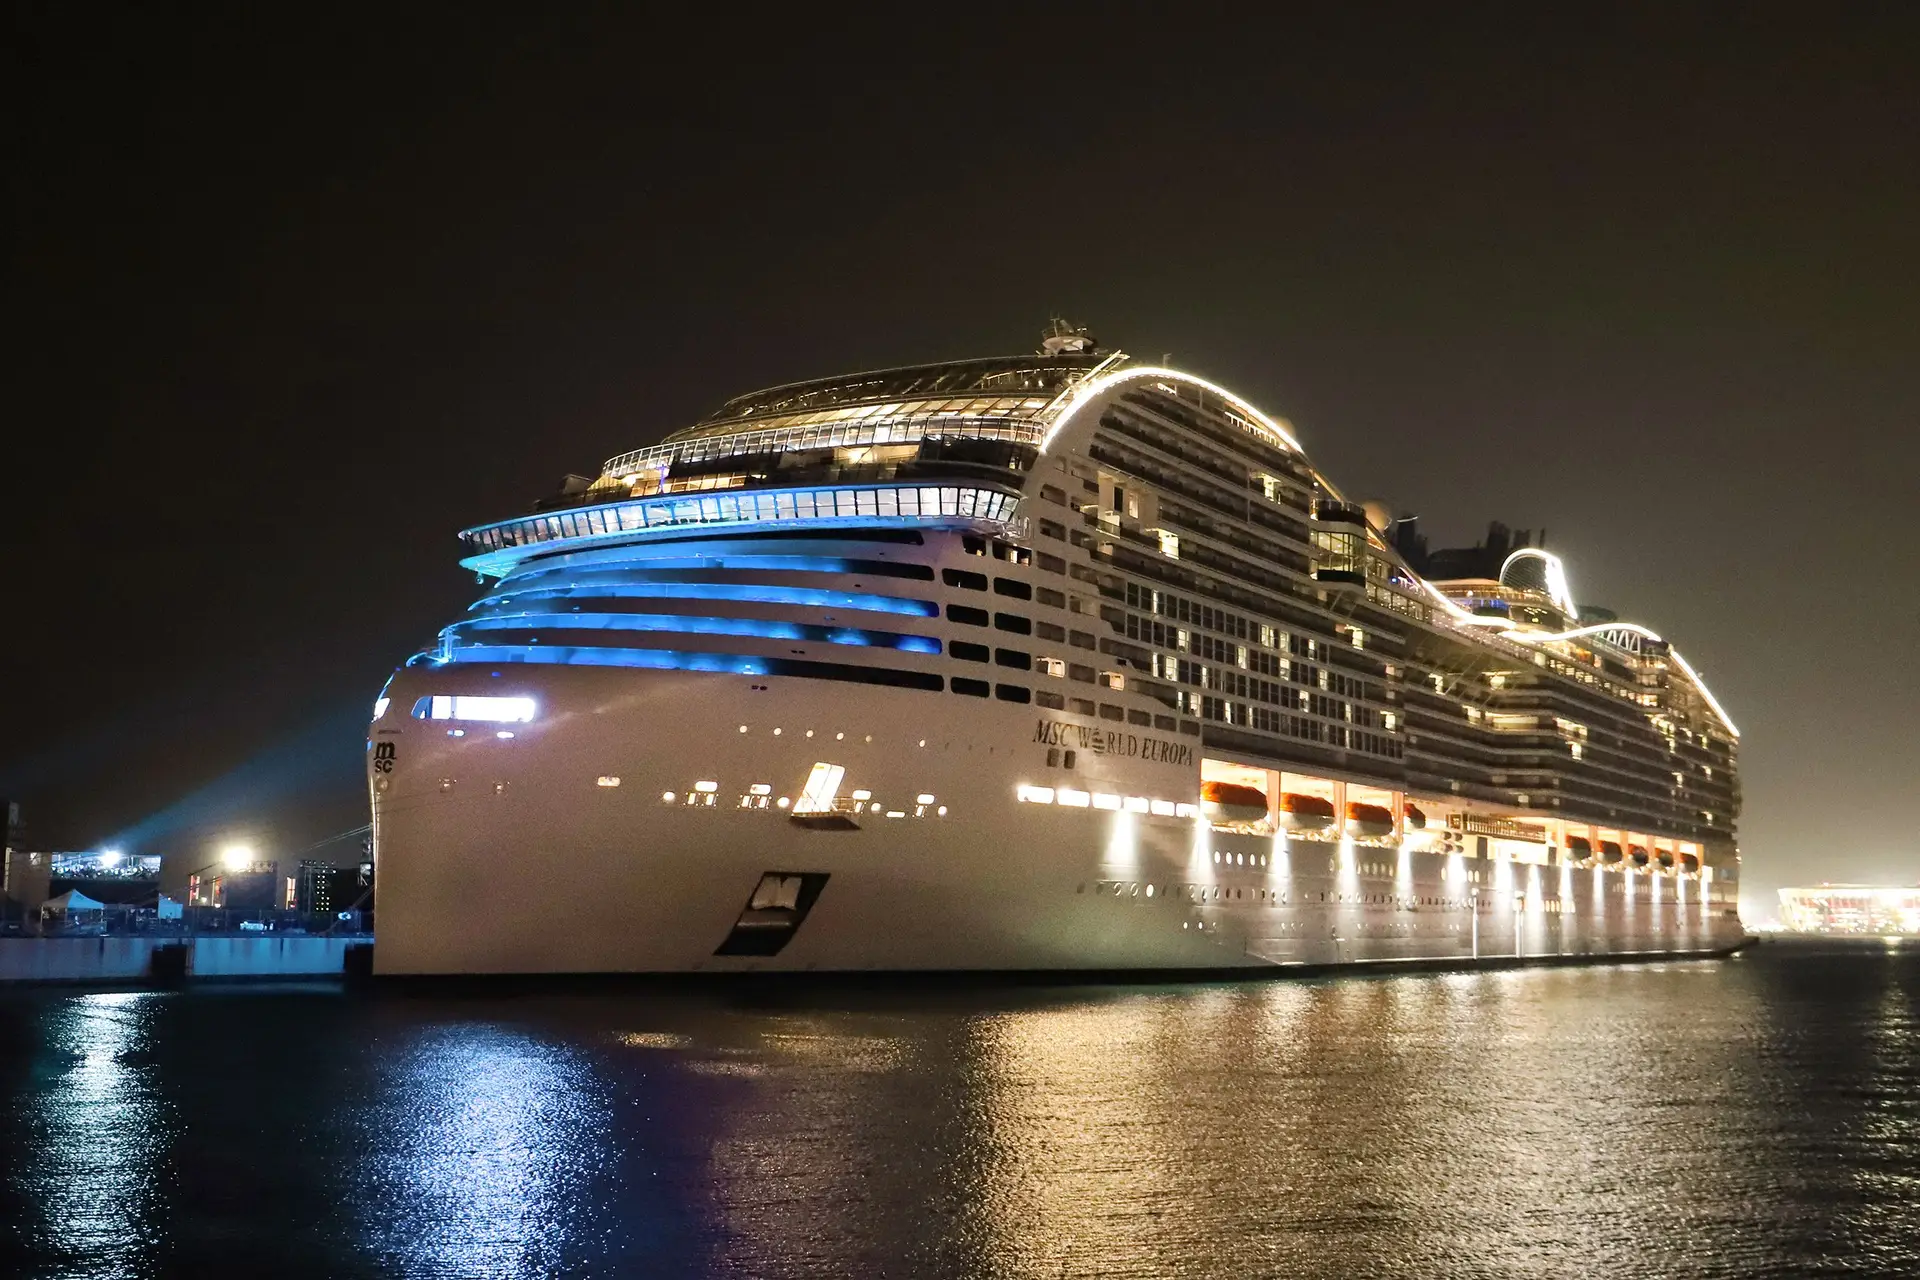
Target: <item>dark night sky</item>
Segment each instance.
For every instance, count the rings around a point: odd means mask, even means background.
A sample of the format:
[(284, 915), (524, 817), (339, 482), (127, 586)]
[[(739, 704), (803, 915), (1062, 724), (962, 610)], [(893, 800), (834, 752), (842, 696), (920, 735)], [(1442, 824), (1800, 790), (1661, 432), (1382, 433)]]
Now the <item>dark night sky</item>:
[(166, 850), (244, 829), (282, 852), (362, 820), (359, 757), (365, 709), (389, 668), (476, 594), (451, 537), (757, 386), (864, 367), (1029, 349), (1053, 311), (1140, 355), (1171, 358), (1292, 420), (1321, 467), (1351, 492), (1417, 512), (1446, 541), (1471, 540), (1490, 518), (1549, 531), (1582, 597), (1667, 633), (1701, 668), (1742, 729), (1749, 891), (1821, 877), (1915, 879), (1917, 556), (1910, 535), (1920, 453), (1920, 10), (1904, 5), (1689, 9), (1301, 10), (1253, 27), (1170, 8), (924, 8), (911, 25), (848, 16), (770, 25), (735, 7), (708, 33), (633, 6), (503, 15), (137, 10), (45, 5), (12, 10), (7, 296), (14, 325), (5, 535), (9, 613), (0, 790), (24, 801), (36, 846), (80, 847), (134, 830)]

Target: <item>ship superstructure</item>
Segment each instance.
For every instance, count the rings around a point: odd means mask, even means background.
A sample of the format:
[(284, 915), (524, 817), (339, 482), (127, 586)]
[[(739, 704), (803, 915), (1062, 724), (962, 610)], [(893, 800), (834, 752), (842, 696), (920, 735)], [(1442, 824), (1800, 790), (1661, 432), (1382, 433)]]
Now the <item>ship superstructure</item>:
[(1581, 615), (1558, 558), (1521, 546), (1475, 575), (1429, 580), (1383, 514), (1350, 501), (1312, 465), (1286, 424), (1198, 376), (1134, 362), (1061, 328), (1040, 355), (951, 362), (799, 383), (744, 396), (658, 445), (617, 456), (541, 510), (460, 535), (488, 592), (388, 683), (369, 737), (383, 972), (999, 969), (1164, 970), (1545, 954), (1698, 953), (1738, 943), (1736, 729), (1680, 654), (1648, 628)]

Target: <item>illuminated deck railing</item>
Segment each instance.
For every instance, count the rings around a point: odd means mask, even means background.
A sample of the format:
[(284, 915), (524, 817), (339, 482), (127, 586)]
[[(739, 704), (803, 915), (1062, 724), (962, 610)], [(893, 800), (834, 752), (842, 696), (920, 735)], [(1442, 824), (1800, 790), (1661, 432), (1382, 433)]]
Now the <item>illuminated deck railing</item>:
[(778, 453), (805, 449), (915, 443), (932, 438), (988, 439), (1037, 444), (1044, 433), (1044, 424), (1031, 418), (1000, 414), (984, 416), (936, 413), (757, 428), (670, 441), (610, 458), (603, 465), (603, 477), (620, 478), (658, 470), (675, 462), (686, 464), (739, 455)]
[(624, 500), (562, 513), (544, 514), (493, 523), (465, 531), (459, 537), (469, 553), (462, 565), (482, 574), (501, 576), (522, 560), (565, 542), (610, 542), (653, 531), (716, 526), (789, 526), (804, 522), (829, 526), (1004, 525), (1012, 521), (1020, 496), (1012, 491), (975, 485), (878, 485), (871, 486), (738, 490)]

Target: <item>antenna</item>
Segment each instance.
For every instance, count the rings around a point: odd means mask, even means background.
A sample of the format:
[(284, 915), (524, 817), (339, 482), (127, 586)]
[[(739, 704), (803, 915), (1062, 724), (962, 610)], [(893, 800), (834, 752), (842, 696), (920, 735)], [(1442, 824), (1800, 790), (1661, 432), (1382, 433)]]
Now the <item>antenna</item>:
[(1043, 336), (1040, 353), (1047, 356), (1095, 354), (1098, 350), (1098, 342), (1085, 327), (1075, 326), (1062, 317), (1053, 316)]

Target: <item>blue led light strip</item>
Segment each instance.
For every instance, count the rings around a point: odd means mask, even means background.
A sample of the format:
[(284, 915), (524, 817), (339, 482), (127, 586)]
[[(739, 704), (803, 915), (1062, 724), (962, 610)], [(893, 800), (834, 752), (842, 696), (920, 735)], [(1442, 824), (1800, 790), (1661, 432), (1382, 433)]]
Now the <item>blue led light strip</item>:
[[(510, 584), (503, 591), (510, 599), (583, 599), (606, 598), (714, 600), (783, 605), (797, 605), (920, 617), (937, 617), (940, 609), (934, 601), (812, 588), (754, 584), (720, 584), (597, 582), (588, 586), (564, 589), (547, 588), (519, 589)], [(472, 608), (479, 609), (488, 602), (485, 597)]]
[(857, 666), (796, 659), (667, 650), (615, 649), (575, 646), (534, 647), (502, 646), (475, 646), (462, 649), (453, 662), (472, 665), (515, 663), (633, 668), (769, 676), (792, 676), (936, 691), (944, 689), (944, 679), (937, 674), (884, 667)]

